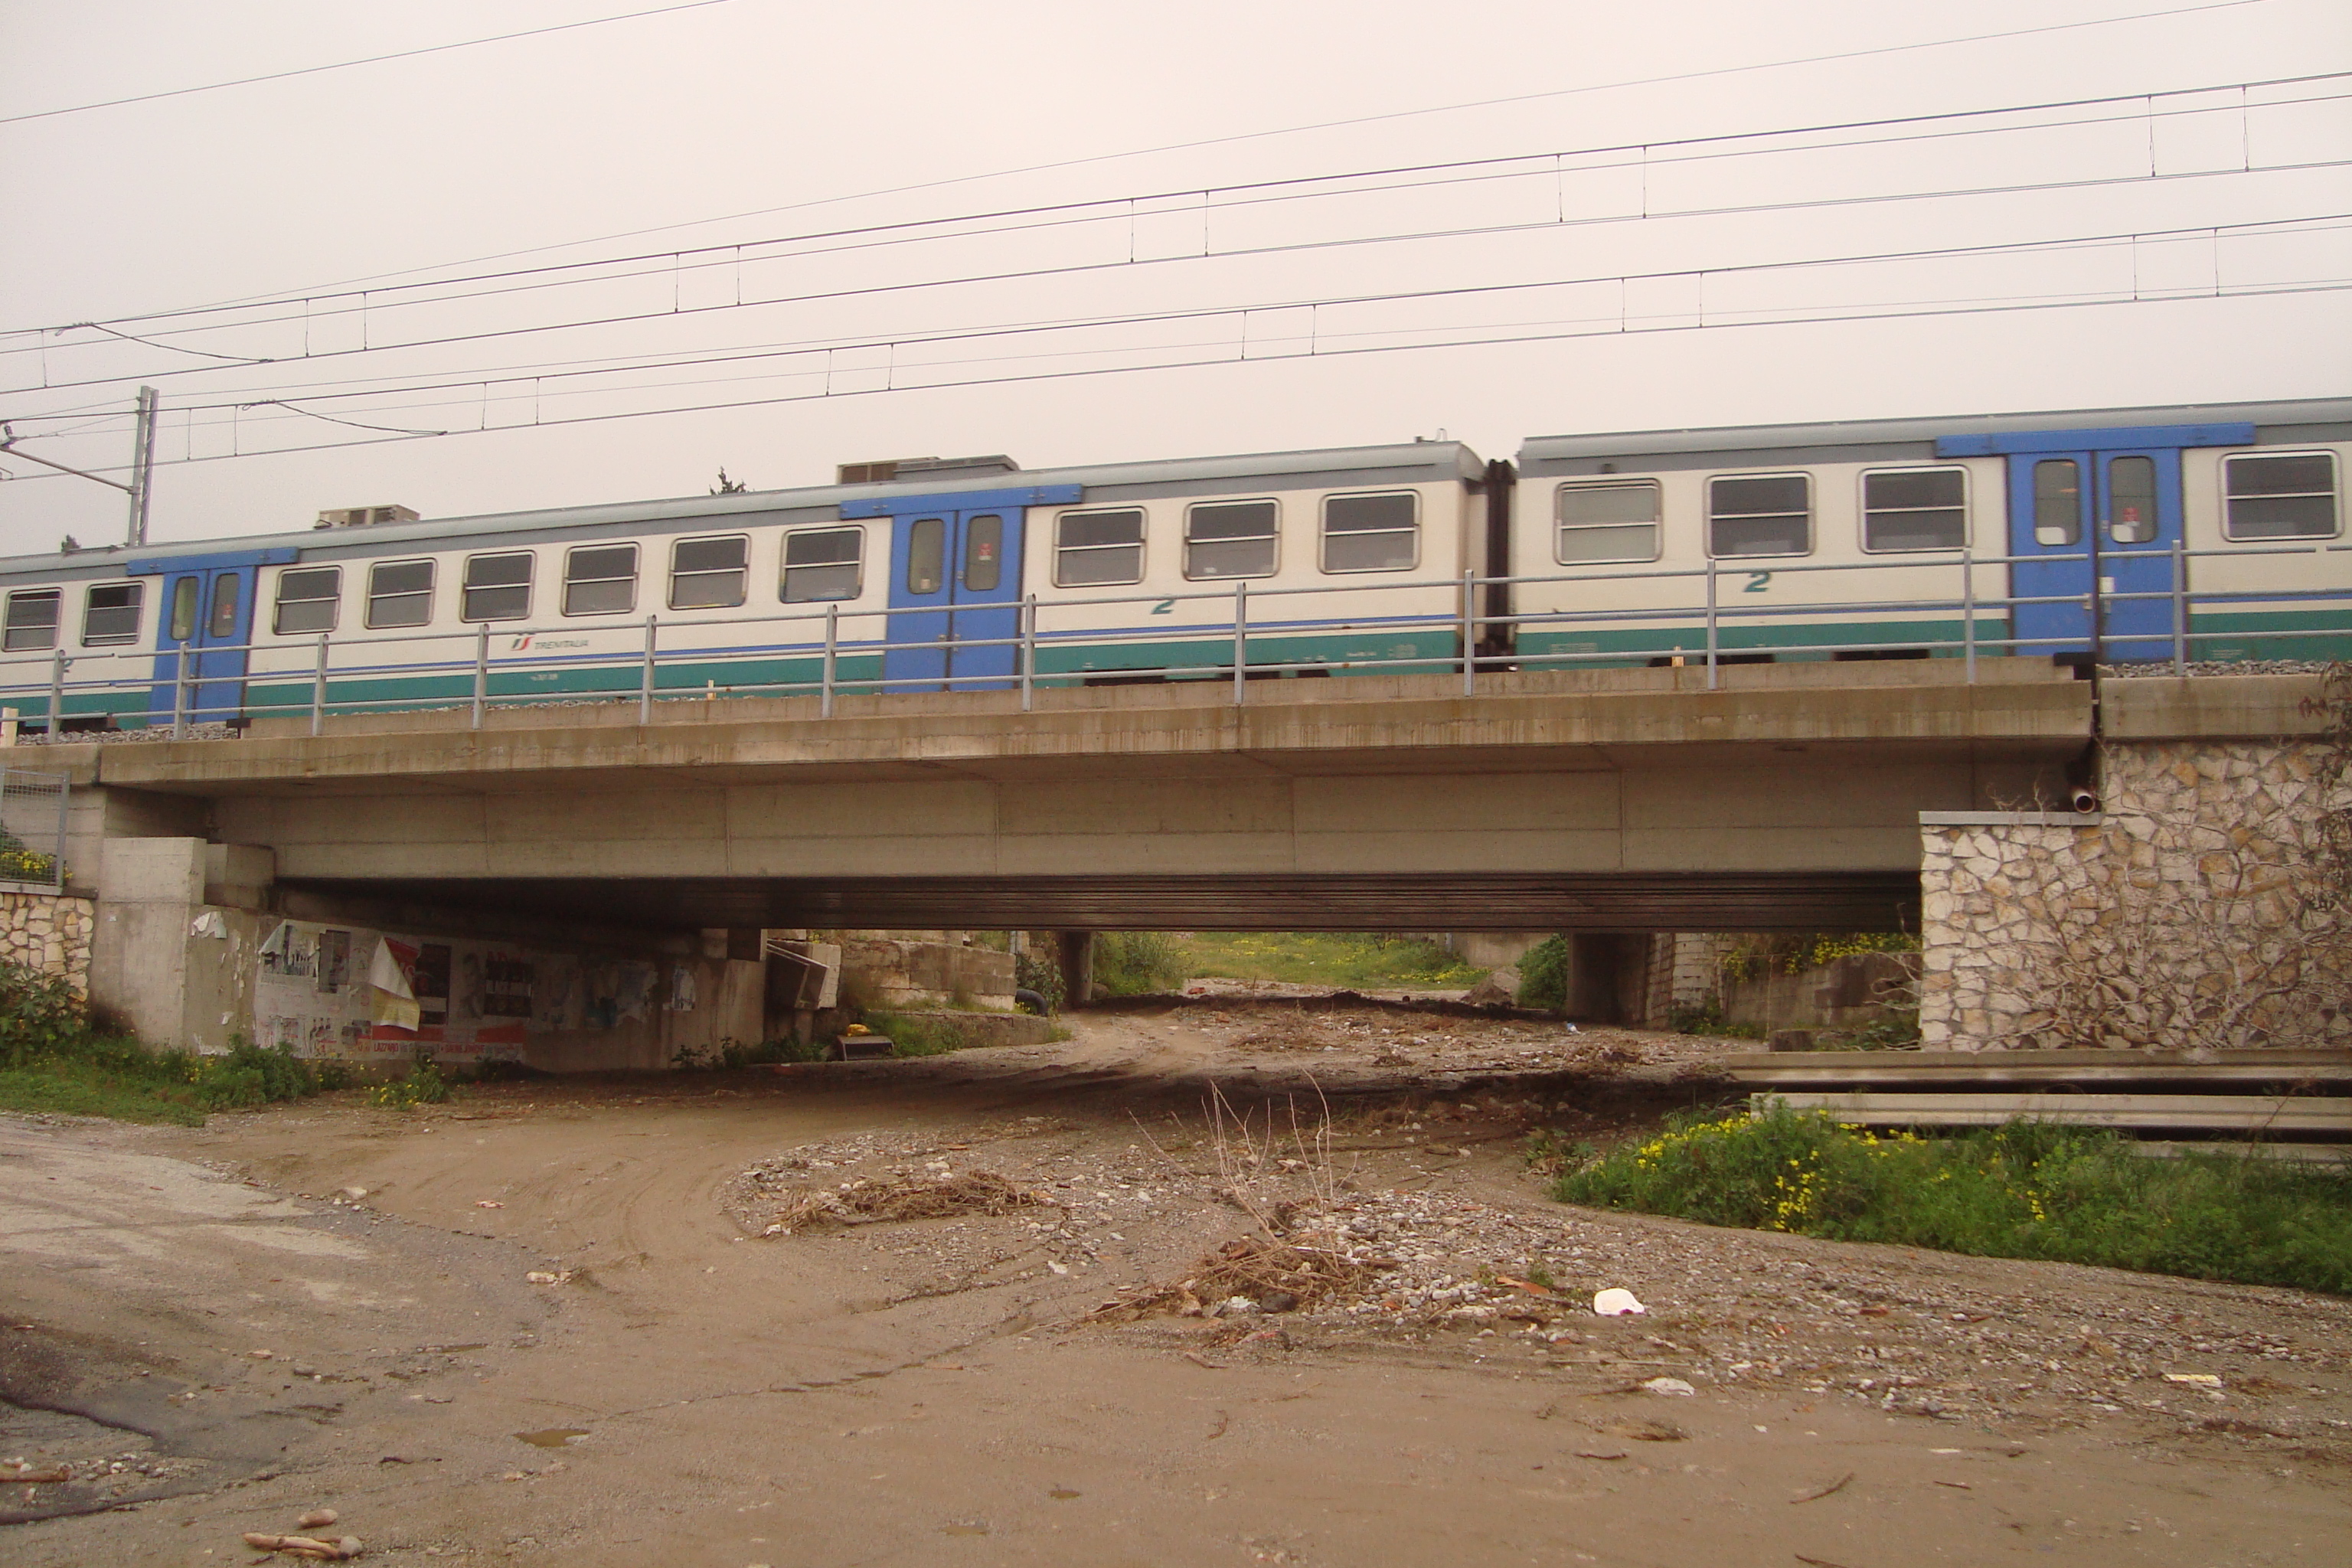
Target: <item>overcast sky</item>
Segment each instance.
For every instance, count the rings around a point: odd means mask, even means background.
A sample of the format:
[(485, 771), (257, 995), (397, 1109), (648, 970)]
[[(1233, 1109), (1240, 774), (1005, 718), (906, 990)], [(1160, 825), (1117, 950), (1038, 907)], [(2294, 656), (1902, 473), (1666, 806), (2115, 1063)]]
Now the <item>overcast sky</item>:
[[(1276, 0), (1144, 7), (741, 0), (75, 113), (49, 111), (646, 10), (677, 1), (0, 0), (0, 412), (28, 450), (121, 477), (138, 384), (163, 399), (152, 535), (161, 541), (305, 528), (320, 507), (402, 501), (429, 517), (701, 493), (719, 465), (760, 489), (827, 482), (840, 461), (1006, 451), (1028, 468), (1454, 436), (1503, 458), (1528, 435), (2352, 394), (2352, 79), (2241, 85), (2352, 70), (2352, 8), (2339, 0), (1994, 0), (1970, 7), (1683, 0), (1410, 6)], [(121, 497), (0, 453), (0, 552), (120, 541)], [(2218, 88), (2228, 91), (1790, 136), (1810, 126)], [(1405, 176), (1370, 172), (1469, 160), (1519, 160)]]

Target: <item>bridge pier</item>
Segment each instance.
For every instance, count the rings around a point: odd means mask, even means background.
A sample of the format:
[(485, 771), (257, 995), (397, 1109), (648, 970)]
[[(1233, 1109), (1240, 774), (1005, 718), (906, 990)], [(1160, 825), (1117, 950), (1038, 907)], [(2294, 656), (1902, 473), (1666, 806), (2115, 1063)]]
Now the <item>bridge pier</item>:
[(1094, 978), (1094, 933), (1089, 931), (1065, 931), (1057, 933), (1059, 964), (1063, 979), (1066, 1008), (1076, 1008), (1091, 1005)]

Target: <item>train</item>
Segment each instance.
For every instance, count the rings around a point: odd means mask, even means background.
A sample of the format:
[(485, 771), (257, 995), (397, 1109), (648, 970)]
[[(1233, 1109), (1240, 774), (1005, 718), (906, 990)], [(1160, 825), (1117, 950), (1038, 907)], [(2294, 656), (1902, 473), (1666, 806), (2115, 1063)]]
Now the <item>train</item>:
[(0, 703), (24, 730), (65, 732), (431, 708), (581, 701), (762, 696), (838, 698), (878, 693), (1280, 679), (1840, 659), (2036, 657), (2076, 666), (2352, 658), (2352, 546), (2344, 540), (2343, 476), (2352, 454), (2352, 398), (1540, 437), (1492, 462), (1454, 440), (1026, 470), (1004, 457), (845, 464), (830, 485), (434, 520), (389, 505), (328, 511), (305, 531), (162, 546), (80, 549), (0, 561)]

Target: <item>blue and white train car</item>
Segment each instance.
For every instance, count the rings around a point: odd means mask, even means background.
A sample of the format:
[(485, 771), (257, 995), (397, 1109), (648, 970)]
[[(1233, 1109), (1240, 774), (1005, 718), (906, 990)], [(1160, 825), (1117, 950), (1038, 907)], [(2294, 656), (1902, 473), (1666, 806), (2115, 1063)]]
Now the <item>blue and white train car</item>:
[(2015, 654), (2082, 661), (2341, 658), (2352, 653), (2352, 559), (2343, 540), (2343, 477), (2352, 455), (2352, 399), (1540, 437), (1522, 447), (1512, 556), (1517, 657), (1523, 668), (1696, 661), (1710, 649), (1726, 661)]

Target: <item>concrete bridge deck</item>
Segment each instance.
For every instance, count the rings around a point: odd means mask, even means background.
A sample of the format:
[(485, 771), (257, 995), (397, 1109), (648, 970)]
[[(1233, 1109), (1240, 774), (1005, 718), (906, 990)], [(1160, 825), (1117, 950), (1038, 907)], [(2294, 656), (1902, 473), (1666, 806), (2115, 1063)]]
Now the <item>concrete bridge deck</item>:
[(94, 866), (97, 837), (179, 833), (270, 849), (280, 883), (358, 894), (591, 916), (677, 928), (768, 925), (1329, 929), (1864, 929), (1901, 923), (1916, 900), (1919, 811), (1979, 810), (2059, 800), (2100, 730), (2137, 739), (2296, 733), (2311, 730), (2312, 677), (2080, 681), (2040, 660), (1985, 659), (1971, 683), (1960, 660), (1726, 667), (1714, 690), (1699, 668), (1483, 675), (1465, 696), (1458, 676), (1260, 681), (1237, 706), (1226, 683), (1036, 690), (1027, 711), (1016, 691), (846, 698), (825, 718), (813, 699), (662, 701), (641, 725), (635, 701), (493, 709), (478, 730), (466, 710), (330, 718), (317, 737), (298, 721), (262, 721), (236, 740), (50, 746), (21, 753), (24, 765), (69, 769), (90, 790), (68, 859)]

